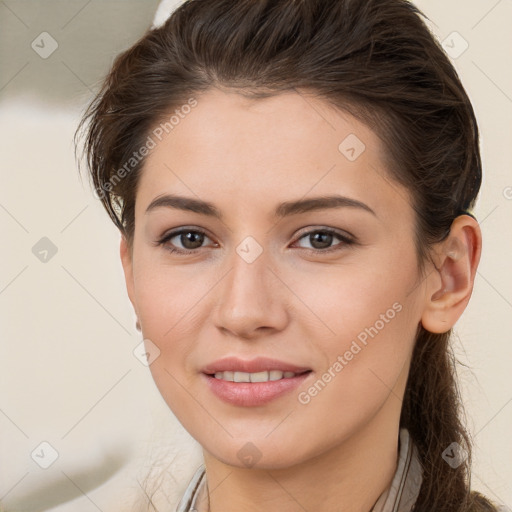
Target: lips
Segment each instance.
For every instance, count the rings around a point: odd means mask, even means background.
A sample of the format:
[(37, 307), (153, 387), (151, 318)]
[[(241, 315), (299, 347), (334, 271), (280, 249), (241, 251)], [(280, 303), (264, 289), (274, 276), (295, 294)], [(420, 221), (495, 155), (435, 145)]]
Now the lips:
[(260, 357), (250, 360), (244, 360), (234, 357), (226, 357), (209, 364), (200, 371), (210, 376), (220, 372), (233, 372), (256, 373), (275, 370), (283, 372), (292, 372), (295, 374), (300, 374), (310, 370), (312, 368), (298, 366), (290, 363), (270, 358)]
[(222, 401), (231, 405), (241, 407), (250, 407), (263, 406), (281, 397), (288, 395), (299, 387), (311, 381), (313, 372), (304, 372), (293, 377), (280, 379), (275, 381), (257, 382), (233, 382), (220, 379), (205, 374), (201, 374), (208, 389), (218, 398)]
[(202, 368), (202, 376), (211, 392), (223, 401), (235, 406), (249, 407), (262, 406), (278, 398), (295, 390), (307, 380), (311, 378), (312, 369), (277, 360), (261, 357), (248, 361), (233, 357), (228, 357), (214, 362)]

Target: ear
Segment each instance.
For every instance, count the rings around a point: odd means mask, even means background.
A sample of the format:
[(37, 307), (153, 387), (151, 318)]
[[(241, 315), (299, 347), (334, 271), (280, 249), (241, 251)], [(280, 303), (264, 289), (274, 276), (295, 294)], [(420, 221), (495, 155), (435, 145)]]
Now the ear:
[(126, 238), (122, 234), (120, 244), (120, 256), (124, 273), (127, 292), (131, 303), (138, 318), (137, 309), (135, 299), (134, 287), (133, 268), (133, 258), (132, 249)]
[(436, 247), (435, 268), (427, 277), (425, 305), (421, 319), (421, 323), (426, 330), (435, 333), (444, 333), (451, 329), (462, 314), (466, 307), (472, 294), (476, 272), (480, 259), (482, 243), (481, 231), (478, 222), (472, 217), (468, 215), (460, 215), (453, 221), (449, 236)]

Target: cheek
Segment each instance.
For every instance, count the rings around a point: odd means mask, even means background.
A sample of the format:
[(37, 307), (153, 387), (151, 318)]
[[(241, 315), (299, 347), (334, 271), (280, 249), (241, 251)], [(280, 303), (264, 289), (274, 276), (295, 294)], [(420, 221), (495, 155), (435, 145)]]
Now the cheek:
[[(415, 326), (407, 312), (407, 306), (397, 301), (391, 304), (383, 300), (384, 307), (368, 307), (362, 311), (339, 307), (333, 315), (330, 326), (336, 334), (319, 336), (317, 332), (314, 343), (316, 351), (322, 351), (322, 363), (317, 369), (313, 386), (305, 389), (305, 395), (299, 398), (300, 403), (308, 403), (314, 399), (317, 411), (328, 410), (334, 403), (336, 411), (350, 411), (350, 422), (355, 422), (380, 407), (395, 387), (400, 377), (408, 368), (408, 363), (414, 344)], [(304, 337), (314, 338), (314, 332), (307, 332)]]
[[(294, 272), (282, 274), (298, 299), (296, 312), (302, 315), (295, 318), (308, 319), (308, 324), (317, 326), (317, 332), (323, 339), (330, 339), (335, 344), (338, 339), (346, 340), (355, 338), (360, 334), (363, 342), (368, 330), (375, 326), (379, 332), (400, 330), (407, 325), (413, 315), (411, 307), (413, 297), (410, 293), (416, 279), (417, 271), (414, 265), (414, 257), (410, 250), (400, 258), (390, 250), (359, 259), (355, 257), (345, 264), (320, 267), (314, 271), (294, 268)], [(401, 262), (399, 273), (397, 269), (397, 261)]]
[(200, 308), (200, 301), (214, 285), (213, 277), (207, 272), (202, 272), (193, 265), (185, 266), (173, 266), (165, 264), (150, 258), (139, 257), (137, 264), (134, 269), (134, 288), (138, 311), (144, 330), (144, 334), (150, 334), (163, 341), (172, 338), (180, 338), (179, 334), (187, 332), (197, 324), (192, 319)]
[(155, 263), (154, 259), (139, 257), (135, 271), (135, 293), (138, 312), (144, 336), (157, 346), (160, 351), (158, 358), (149, 366), (152, 376), (160, 392), (173, 411), (180, 411), (180, 417), (188, 418), (189, 413), (193, 416), (197, 415), (193, 401), (185, 390), (190, 390), (197, 379), (197, 368), (193, 365), (197, 351), (197, 342), (201, 338), (200, 331), (206, 325), (208, 296), (218, 279), (218, 273), (197, 270), (194, 265), (174, 267), (167, 264)]
[[(342, 437), (349, 436), (381, 411), (385, 403), (389, 402), (389, 406), (395, 411), (401, 407), (403, 389), (408, 370), (416, 332), (416, 327), (409, 303), (404, 300), (406, 287), (399, 287), (395, 290), (385, 289), (376, 286), (368, 288), (360, 287), (347, 294), (333, 287), (328, 295), (330, 302), (319, 296), (317, 304), (324, 303), (324, 308), (315, 311), (334, 333), (319, 327), (303, 333), (305, 339), (314, 339), (314, 350), (322, 353), (323, 363), (316, 373), (314, 381), (297, 397), (300, 404), (297, 417), (301, 425), (297, 430), (306, 431), (313, 429), (322, 430), (320, 437), (326, 444), (339, 442)], [(328, 425), (318, 426), (318, 417), (326, 418)]]
[(343, 403), (348, 407), (359, 409), (370, 406), (361, 401), (361, 396), (374, 397), (377, 401), (394, 386), (409, 358), (413, 347), (419, 316), (413, 297), (409, 293), (416, 278), (416, 268), (414, 264), (414, 256), (411, 251), (402, 261), (406, 262), (400, 267), (400, 272), (396, 272), (396, 256), (383, 253), (373, 263), (369, 261), (348, 267), (330, 268), (326, 271), (294, 280), (293, 289), (309, 308), (303, 308), (302, 337), (311, 345), (312, 351), (322, 353), (323, 366), (320, 370), (320, 387), (327, 383), (330, 390), (318, 402), (333, 400)]
[(196, 316), (200, 310), (200, 299), (207, 293), (205, 280), (197, 277), (197, 270), (194, 274), (183, 268), (178, 269), (163, 265), (156, 265), (150, 261), (145, 262), (141, 257), (135, 280), (135, 294), (144, 337), (156, 345), (160, 351), (159, 355), (149, 367), (154, 381), (162, 396), (172, 411), (178, 412), (180, 421), (196, 417), (198, 413), (196, 404), (187, 390), (191, 389), (196, 375), (189, 366), (198, 336), (198, 331), (204, 322)]

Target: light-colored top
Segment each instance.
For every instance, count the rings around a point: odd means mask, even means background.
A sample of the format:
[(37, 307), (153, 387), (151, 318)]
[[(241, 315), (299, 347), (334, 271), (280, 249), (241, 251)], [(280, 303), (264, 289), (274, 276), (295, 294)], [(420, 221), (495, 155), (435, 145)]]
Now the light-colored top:
[[(399, 454), (397, 468), (390, 485), (379, 497), (370, 512), (409, 512), (413, 510), (423, 479), (421, 466), (417, 449), (412, 440), (407, 429), (401, 427), (399, 435)], [(181, 500), (176, 508), (176, 512), (208, 512), (208, 500), (205, 467), (201, 465), (192, 478)]]

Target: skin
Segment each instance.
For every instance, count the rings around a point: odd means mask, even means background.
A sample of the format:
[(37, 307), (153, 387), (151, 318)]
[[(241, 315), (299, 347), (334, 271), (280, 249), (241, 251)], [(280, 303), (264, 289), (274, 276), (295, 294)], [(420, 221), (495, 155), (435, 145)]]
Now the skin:
[[(420, 274), (414, 243), (414, 215), (408, 191), (393, 181), (386, 172), (384, 146), (376, 134), (355, 118), (303, 93), (292, 92), (252, 101), (234, 92), (212, 89), (198, 98), (198, 104), (148, 155), (137, 191), (133, 245), (121, 239), (121, 256), (129, 296), (145, 337), (161, 351), (149, 368), (162, 396), (178, 419), (203, 448), (212, 511), (368, 511), (390, 483), (397, 465), (399, 417), (416, 333), (420, 322), (431, 332), (445, 332), (451, 328), (463, 312), (470, 297), (481, 250), (481, 234), (477, 221), (464, 214), (454, 221), (449, 239), (432, 249), (433, 264), (427, 262), (425, 274)], [(247, 360), (263, 355), (313, 369), (300, 388), (259, 407), (237, 407), (219, 400), (204, 383), (199, 370), (205, 365), (231, 354)], [(361, 331), (372, 325), (397, 302), (402, 308), (307, 404), (298, 402), (298, 394), (308, 390), (351, 345)], [(283, 202), (334, 194), (342, 195), (364, 203), (376, 213), (348, 206), (301, 213), (278, 219), (273, 216), (274, 209)], [(158, 196), (170, 193), (212, 202), (222, 213), (223, 219), (161, 206), (146, 213), (147, 206)], [(207, 232), (196, 245), (177, 235), (164, 246), (155, 244), (167, 233), (181, 227)], [(352, 162), (337, 147), (351, 133), (365, 144), (365, 150)], [(236, 252), (237, 246), (250, 235), (264, 251), (250, 264)], [(334, 236), (323, 245), (308, 234), (329, 227), (356, 240), (351, 246)], [(247, 468), (237, 454), (249, 441), (257, 448), (257, 463)], [(171, 254), (168, 246), (195, 250), (189, 255)]]

